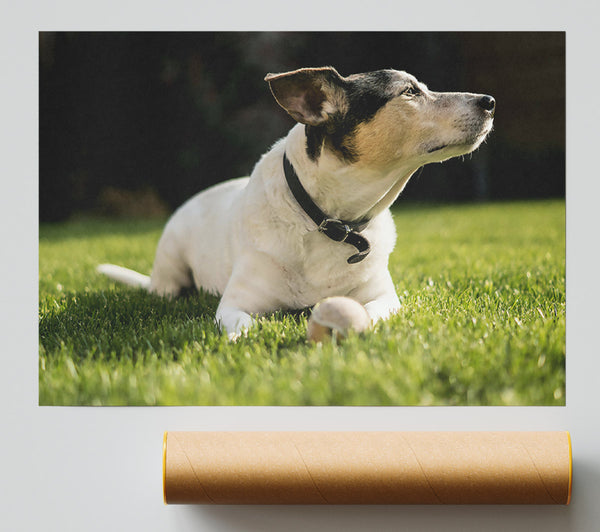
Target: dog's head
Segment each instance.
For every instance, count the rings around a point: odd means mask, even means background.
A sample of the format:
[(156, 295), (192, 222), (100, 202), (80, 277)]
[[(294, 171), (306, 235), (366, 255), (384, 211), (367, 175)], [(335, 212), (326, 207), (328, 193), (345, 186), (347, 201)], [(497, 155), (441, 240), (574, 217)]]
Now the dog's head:
[(398, 165), (418, 167), (431, 162), (437, 162), (475, 150), (492, 129), (495, 101), (490, 95), (453, 92), (433, 92), (406, 71), (382, 70), (343, 77), (332, 67), (308, 68), (277, 74), (268, 74), (265, 79), (278, 103), (297, 121), (306, 125), (307, 153), (315, 162), (325, 149), (348, 163), (382, 168), (388, 170)]

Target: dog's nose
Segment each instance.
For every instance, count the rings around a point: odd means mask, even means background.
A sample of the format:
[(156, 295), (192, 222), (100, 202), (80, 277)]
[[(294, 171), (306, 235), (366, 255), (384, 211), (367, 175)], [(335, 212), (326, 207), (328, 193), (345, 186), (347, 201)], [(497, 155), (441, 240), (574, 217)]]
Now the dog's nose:
[(487, 95), (483, 95), (478, 101), (478, 105), (482, 108), (488, 111), (493, 112), (495, 108), (495, 99), (491, 96)]

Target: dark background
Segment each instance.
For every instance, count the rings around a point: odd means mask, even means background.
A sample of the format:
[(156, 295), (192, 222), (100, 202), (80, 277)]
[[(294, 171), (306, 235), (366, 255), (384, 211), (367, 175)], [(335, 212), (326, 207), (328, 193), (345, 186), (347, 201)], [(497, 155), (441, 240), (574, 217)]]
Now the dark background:
[(402, 195), (403, 201), (474, 201), (558, 197), (565, 195), (565, 32), (452, 32), (430, 33), (349, 32), (55, 33), (41, 32), (40, 36), (39, 120), (39, 221), (59, 221), (80, 213), (151, 216), (170, 212), (193, 194), (217, 182), (249, 174), (258, 158), (279, 138), (285, 135), (294, 122), (275, 102), (264, 79), (266, 72), (281, 72), (307, 66), (333, 65), (342, 75), (392, 67), (412, 73), (433, 90), (489, 93), (497, 99), (495, 128), (488, 140), (474, 155), (427, 166), (418, 178), (413, 178)]

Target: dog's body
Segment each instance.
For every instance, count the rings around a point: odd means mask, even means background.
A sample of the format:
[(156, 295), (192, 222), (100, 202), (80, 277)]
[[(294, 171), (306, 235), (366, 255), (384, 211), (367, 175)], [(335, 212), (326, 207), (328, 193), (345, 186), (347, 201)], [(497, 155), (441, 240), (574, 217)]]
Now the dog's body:
[[(161, 295), (177, 295), (182, 288), (194, 286), (222, 296), (215, 317), (233, 339), (252, 324), (252, 317), (280, 309), (297, 309), (312, 306), (325, 297), (339, 295), (351, 297), (364, 305), (373, 321), (387, 317), (400, 307), (386, 263), (395, 243), (395, 228), (389, 208), (416, 169), (430, 162), (437, 162), (475, 150), (492, 128), (494, 98), (467, 93), (434, 93), (405, 72), (386, 70), (342, 78), (334, 69), (327, 67), (266, 76), (274, 97), (299, 123), (259, 160), (250, 177), (228, 181), (200, 193), (181, 206), (168, 223), (158, 245), (153, 271), (150, 280), (118, 267), (103, 264), (99, 270), (116, 279), (148, 288)], [(333, 241), (323, 234), (295, 198), (284, 176), (284, 153), (289, 160), (306, 192), (328, 217), (343, 220), (369, 220), (360, 234), (370, 243), (370, 252), (359, 262), (350, 265), (347, 258), (356, 250), (347, 243)]]

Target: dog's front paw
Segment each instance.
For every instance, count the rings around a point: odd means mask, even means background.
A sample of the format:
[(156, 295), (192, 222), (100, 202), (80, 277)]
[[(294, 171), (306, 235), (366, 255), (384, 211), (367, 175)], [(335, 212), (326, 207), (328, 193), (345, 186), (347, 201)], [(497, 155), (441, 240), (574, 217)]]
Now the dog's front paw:
[(398, 312), (400, 308), (400, 305), (396, 295), (394, 293), (392, 297), (372, 301), (364, 305), (373, 324), (377, 323), (378, 321), (387, 319), (392, 315)]
[(225, 333), (230, 341), (236, 341), (243, 336), (247, 336), (248, 330), (253, 323), (252, 317), (247, 313), (238, 309), (223, 307), (216, 310), (217, 312), (215, 319), (220, 330)]
[(235, 331), (229, 332), (227, 332), (227, 336), (229, 341), (231, 342), (235, 342), (241, 338), (246, 338), (248, 335), (248, 328), (243, 328), (243, 329)]

